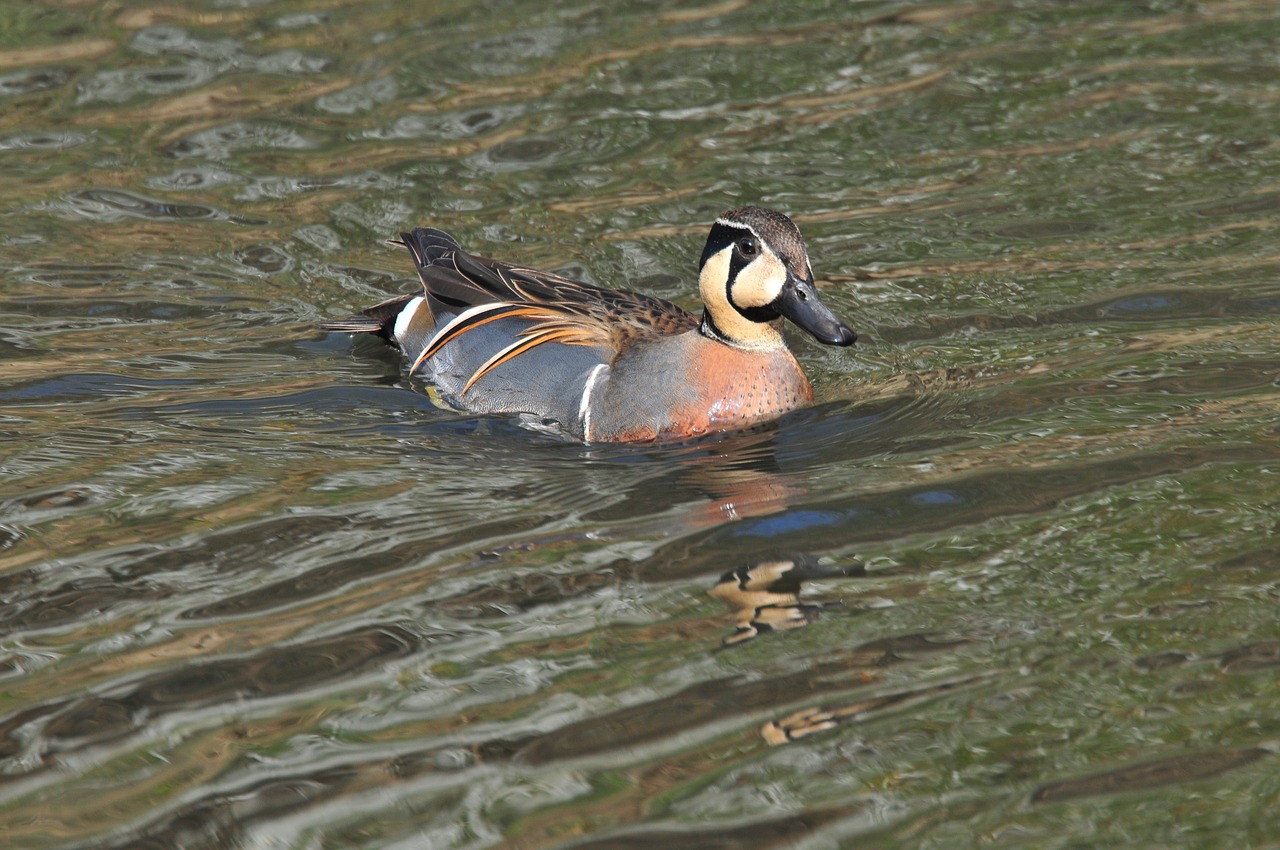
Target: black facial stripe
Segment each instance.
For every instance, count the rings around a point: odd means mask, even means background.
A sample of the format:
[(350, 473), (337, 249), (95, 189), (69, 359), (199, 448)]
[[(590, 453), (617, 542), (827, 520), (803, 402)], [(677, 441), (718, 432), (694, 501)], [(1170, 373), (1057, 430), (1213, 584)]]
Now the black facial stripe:
[[(736, 311), (750, 321), (758, 323), (767, 323), (776, 320), (781, 314), (770, 305), (747, 307), (737, 304), (732, 295), (733, 285), (740, 271), (752, 262), (756, 258), (744, 258), (735, 250), (731, 256), (729, 274), (726, 283), (726, 300)], [(756, 257), (762, 256), (764, 248)]]
[(751, 261), (739, 258), (736, 251), (730, 260), (730, 272), (726, 282), (726, 300), (738, 313), (753, 322), (766, 323), (776, 320), (781, 314), (771, 305), (744, 307), (737, 304), (732, 295), (733, 286), (739, 271)]
[[(712, 227), (700, 263), (700, 268), (712, 256), (727, 248), (731, 250), (728, 271), (725, 283), (725, 299), (742, 316), (752, 322), (769, 323), (779, 318), (781, 314), (771, 306), (743, 307), (735, 302), (732, 295), (733, 285), (740, 271), (756, 258), (746, 258), (733, 248), (734, 243), (745, 236), (750, 236), (756, 239), (762, 253), (766, 248), (766, 244), (752, 228), (744, 224), (726, 222), (720, 219)], [(708, 326), (703, 333), (709, 330), (712, 336), (724, 336), (706, 314), (703, 322)]]
[(750, 321), (758, 323), (769, 323), (779, 318), (781, 314), (769, 306), (744, 308), (734, 305), (735, 309), (742, 315)]
[(699, 332), (704, 336), (722, 342), (728, 342), (728, 336), (723, 333), (715, 323), (708, 311), (704, 311), (699, 327)]
[(745, 257), (736, 248), (731, 250), (728, 275), (727, 281), (731, 282), (735, 280), (740, 272), (756, 258), (754, 257)]
[(721, 221), (717, 221), (711, 229), (699, 263), (699, 268), (703, 267), (709, 258), (725, 248), (730, 246), (739, 239), (748, 235), (756, 237), (760, 241), (758, 236), (749, 226)]

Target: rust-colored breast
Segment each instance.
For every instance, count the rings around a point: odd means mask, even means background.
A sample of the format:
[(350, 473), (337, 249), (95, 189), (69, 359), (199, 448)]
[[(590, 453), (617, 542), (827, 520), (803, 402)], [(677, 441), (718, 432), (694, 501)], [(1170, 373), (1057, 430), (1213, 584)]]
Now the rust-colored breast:
[(708, 339), (695, 331), (638, 345), (614, 362), (608, 385), (592, 398), (592, 425), (588, 439), (596, 441), (637, 441), (684, 438), (766, 422), (812, 401), (812, 388), (796, 360), (785, 348), (762, 352), (737, 349)]
[(694, 395), (689, 401), (671, 408), (672, 435), (689, 436), (713, 431), (737, 428), (771, 420), (813, 401), (812, 388), (798, 363), (788, 350), (781, 349), (765, 353), (735, 349), (698, 336), (697, 355), (692, 361), (687, 376)]

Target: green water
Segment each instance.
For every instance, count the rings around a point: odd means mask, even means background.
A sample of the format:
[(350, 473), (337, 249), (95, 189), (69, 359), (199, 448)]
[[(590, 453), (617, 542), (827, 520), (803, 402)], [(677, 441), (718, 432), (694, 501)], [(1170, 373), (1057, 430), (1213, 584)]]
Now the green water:
[[(1256, 0), (1191, 3), (566, 3), (0, 3), (0, 834), (6, 847), (591, 848), (1280, 847), (1280, 250), (1280, 5)], [(441, 412), (377, 342), (316, 332), (315, 324), (415, 286), (407, 256), (383, 240), (412, 225), (440, 225), (473, 251), (696, 305), (696, 259), (717, 213), (746, 202), (784, 209), (805, 231), (822, 296), (861, 336), (854, 350), (792, 339), (819, 396), (815, 406), (758, 431), (672, 447), (582, 447), (493, 419)], [(740, 616), (708, 593), (727, 571), (781, 560), (822, 576), (770, 610), (792, 626), (734, 642)]]

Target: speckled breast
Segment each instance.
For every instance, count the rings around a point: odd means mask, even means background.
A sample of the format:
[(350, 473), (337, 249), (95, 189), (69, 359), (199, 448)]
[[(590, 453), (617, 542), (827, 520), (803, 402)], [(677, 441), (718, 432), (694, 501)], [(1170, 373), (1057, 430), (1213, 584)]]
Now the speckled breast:
[(690, 377), (695, 389), (695, 402), (672, 410), (672, 423), (680, 430), (693, 434), (745, 426), (771, 420), (811, 402), (813, 398), (812, 387), (794, 357), (785, 348), (765, 354), (739, 350), (717, 345), (715, 356), (701, 359)]
[(733, 348), (694, 333), (675, 338), (616, 365), (608, 387), (602, 389), (588, 439), (599, 441), (635, 441), (684, 438), (766, 422), (813, 401), (812, 388), (795, 358), (785, 348), (762, 351)]

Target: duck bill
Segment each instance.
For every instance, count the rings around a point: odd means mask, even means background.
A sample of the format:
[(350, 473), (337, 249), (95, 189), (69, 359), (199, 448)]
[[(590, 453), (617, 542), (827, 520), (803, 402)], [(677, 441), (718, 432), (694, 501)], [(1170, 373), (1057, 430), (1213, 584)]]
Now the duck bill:
[(774, 306), (777, 311), (824, 344), (839, 346), (848, 346), (856, 342), (856, 333), (842, 322), (820, 299), (812, 281), (789, 275), (788, 280)]

